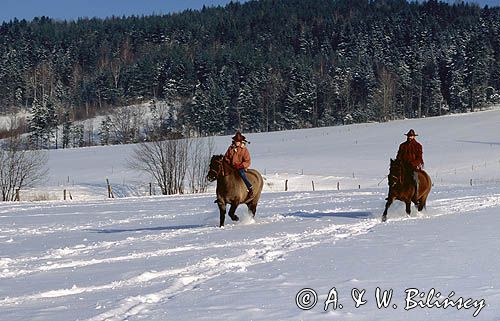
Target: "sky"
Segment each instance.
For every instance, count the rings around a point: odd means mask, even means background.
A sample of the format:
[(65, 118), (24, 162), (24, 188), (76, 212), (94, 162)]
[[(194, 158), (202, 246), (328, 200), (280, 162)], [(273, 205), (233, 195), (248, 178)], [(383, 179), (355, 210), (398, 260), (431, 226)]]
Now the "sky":
[[(30, 20), (38, 16), (46, 16), (57, 19), (64, 20), (74, 20), (80, 17), (98, 17), (102, 18), (114, 15), (119, 16), (163, 14), (182, 11), (186, 9), (201, 9), (203, 5), (210, 6), (224, 6), (232, 0), (145, 0), (141, 1), (137, 0), (1, 0), (0, 18), (0, 22), (10, 21), (14, 18)], [(500, 0), (469, 0), (482, 6), (486, 5), (493, 6), (500, 6)], [(244, 2), (247, 0), (235, 0), (234, 1)], [(455, 0), (448, 0), (452, 4)]]
[[(14, 18), (30, 20), (38, 16), (47, 16), (53, 18), (64, 20), (74, 20), (80, 17), (98, 17), (102, 18), (114, 15), (119, 16), (163, 14), (182, 11), (186, 9), (200, 9), (204, 6), (224, 6), (232, 0), (124, 0), (0, 0), (0, 22), (11, 21)], [(241, 2), (241, 0), (233, 0)]]

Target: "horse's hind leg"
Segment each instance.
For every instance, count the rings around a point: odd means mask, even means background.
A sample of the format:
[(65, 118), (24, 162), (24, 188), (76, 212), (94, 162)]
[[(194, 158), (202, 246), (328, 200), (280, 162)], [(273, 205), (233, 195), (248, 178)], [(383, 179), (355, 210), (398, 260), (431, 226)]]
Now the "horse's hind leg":
[(426, 202), (427, 196), (428, 195), (424, 196), (419, 200), (418, 205), (417, 207), (418, 211), (422, 211), (426, 206)]
[(239, 218), (236, 214), (235, 216), (235, 212), (238, 206), (237, 204), (231, 204), (231, 206), (229, 210), (229, 213), (228, 213), (230, 217), (233, 221), (239, 221)]
[(255, 217), (256, 211), (257, 203), (252, 202), (247, 204), (248, 209), (252, 212), (252, 217)]

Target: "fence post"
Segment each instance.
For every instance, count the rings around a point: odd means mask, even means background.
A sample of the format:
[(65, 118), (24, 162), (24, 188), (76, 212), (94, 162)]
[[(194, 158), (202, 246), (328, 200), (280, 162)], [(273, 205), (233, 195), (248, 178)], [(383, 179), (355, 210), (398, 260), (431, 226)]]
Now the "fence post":
[(149, 186), (149, 196), (152, 196), (152, 184), (150, 181)]
[(337, 190), (340, 190), (340, 184), (341, 183), (337, 182)]
[(470, 186), (473, 186), (473, 181), (474, 180), (470, 179)]
[(312, 190), (315, 191), (315, 188), (314, 181), (312, 181)]
[(64, 189), (63, 194), (64, 194), (63, 199), (64, 200), (66, 200), (66, 191), (67, 193), (66, 189)]
[(20, 201), (20, 190), (18, 187), (15, 192), (15, 196), (16, 194), (15, 199), (16, 201)]
[(114, 198), (114, 193), (113, 195), (112, 187), (109, 182), (109, 180), (107, 177), (106, 179), (108, 191), (108, 198)]
[(289, 190), (288, 189), (288, 178), (285, 182), (285, 191)]

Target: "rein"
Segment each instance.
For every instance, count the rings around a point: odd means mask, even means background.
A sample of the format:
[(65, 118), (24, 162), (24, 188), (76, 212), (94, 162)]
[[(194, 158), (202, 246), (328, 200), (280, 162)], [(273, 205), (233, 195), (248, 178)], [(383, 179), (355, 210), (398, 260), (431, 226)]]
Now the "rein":
[(215, 177), (226, 176), (226, 173), (224, 163), (223, 164), (224, 160), (222, 157), (220, 160), (214, 160), (214, 162), (218, 163), (218, 170), (216, 170), (211, 167), (210, 168), (209, 172), (213, 172), (215, 173)]
[(398, 183), (395, 185), (402, 185), (401, 177), (399, 175), (399, 177), (394, 175), (390, 175), (390, 177), (391, 177)]
[(394, 174), (394, 170), (390, 170), (390, 172), (388, 176), (390, 179), (391, 177), (394, 182), (395, 180), (395, 186), (403, 186), (403, 180), (404, 172), (402, 169), (401, 165), (400, 165), (396, 168), (400, 169), (395, 171), (400, 173), (399, 174), (399, 175)]

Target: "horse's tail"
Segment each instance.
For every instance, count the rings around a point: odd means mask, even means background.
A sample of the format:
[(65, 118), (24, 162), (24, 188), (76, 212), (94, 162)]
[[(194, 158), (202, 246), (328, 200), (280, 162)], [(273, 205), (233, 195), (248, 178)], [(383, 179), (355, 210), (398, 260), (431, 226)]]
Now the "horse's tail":
[(423, 192), (420, 196), (419, 204), (418, 206), (418, 210), (421, 211), (422, 209), (426, 209), (426, 203), (428, 195), (430, 192), (432, 186), (432, 182), (430, 177), (426, 172), (422, 170), (421, 172), (425, 181), (425, 185), (426, 183), (425, 189)]
[(254, 182), (252, 182), (254, 189), (255, 192), (259, 192), (259, 195), (261, 191), (262, 191), (264, 183), (262, 176), (259, 171), (258, 171), (254, 169), (250, 169), (246, 172), (250, 175), (248, 176), (254, 176)]

